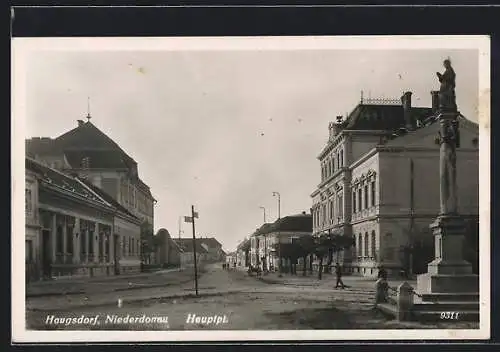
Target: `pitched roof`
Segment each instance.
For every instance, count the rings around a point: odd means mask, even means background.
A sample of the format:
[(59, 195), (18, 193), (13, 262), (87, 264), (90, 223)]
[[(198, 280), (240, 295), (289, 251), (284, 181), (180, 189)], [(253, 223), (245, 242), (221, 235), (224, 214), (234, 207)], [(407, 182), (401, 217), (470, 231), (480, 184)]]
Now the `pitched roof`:
[[(180, 248), (185, 252), (193, 252), (193, 240), (189, 238), (183, 238), (179, 239), (173, 239), (179, 247)], [(208, 253), (207, 249), (204, 248), (200, 239), (196, 239), (196, 252), (202, 254)]]
[(277, 220), (271, 224), (267, 223), (260, 227), (253, 235), (254, 236), (262, 235), (274, 232), (282, 231), (283, 232), (312, 232), (312, 214), (307, 214), (302, 213), (300, 214), (292, 215), (281, 218)]
[(88, 163), (87, 167), (91, 169), (129, 169), (134, 166), (130, 162), (130, 160), (124, 157), (123, 153), (117, 150), (65, 150), (64, 153), (69, 164), (75, 169), (83, 168), (82, 162), (84, 158), (88, 158)]
[(28, 155), (62, 153), (66, 154), (68, 161), (72, 167), (79, 169), (82, 158), (90, 155), (93, 168), (109, 168), (126, 167), (130, 168), (137, 164), (122, 148), (109, 137), (90, 122), (86, 122), (54, 139), (46, 138), (33, 138), (26, 141), (26, 150)]
[(237, 247), (237, 250), (245, 251), (249, 249), (251, 244), (250, 241), (250, 239), (246, 238), (248, 239), (244, 239)]
[[(413, 131), (405, 131), (405, 133), (399, 134), (395, 134), (388, 140), (383, 145), (390, 146), (405, 146), (409, 144), (413, 141), (418, 140), (430, 134), (436, 134), (440, 127), (437, 118), (432, 118), (427, 120), (427, 122), (415, 130)], [(478, 130), (478, 125), (468, 119), (462, 115), (459, 115), (457, 119), (459, 123), (459, 128), (465, 128), (474, 129)]]
[(200, 238), (198, 239), (207, 245), (211, 248), (223, 247), (222, 246), (222, 245), (216, 238), (212, 237), (208, 238)]
[(44, 165), (37, 161), (28, 157), (25, 157), (25, 168), (35, 172), (40, 175), (40, 186), (48, 186), (59, 191), (73, 196), (81, 200), (85, 200), (91, 203), (110, 208), (110, 210), (114, 210), (111, 204), (104, 199), (86, 184), (77, 178), (63, 173)]
[[(342, 129), (353, 130), (394, 130), (405, 126), (404, 111), (402, 105), (376, 104), (358, 104), (355, 108), (343, 123)], [(431, 108), (411, 107), (411, 113), (412, 117), (415, 121), (424, 119), (433, 114)]]
[(140, 219), (129, 211), (111, 196), (101, 189), (84, 179), (80, 178), (77, 178), (103, 199), (107, 202), (109, 203), (119, 211), (131, 217), (132, 217), (138, 221), (140, 221)]

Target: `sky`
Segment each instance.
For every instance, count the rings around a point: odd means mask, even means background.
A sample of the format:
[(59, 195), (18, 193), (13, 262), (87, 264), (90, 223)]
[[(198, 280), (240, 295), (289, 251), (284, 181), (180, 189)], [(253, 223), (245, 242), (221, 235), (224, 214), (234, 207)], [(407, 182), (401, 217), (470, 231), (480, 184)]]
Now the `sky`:
[[(457, 103), (461, 113), (477, 123), (478, 89), (478, 51), (472, 50), (329, 50), (168, 51), (38, 51), (27, 60), (26, 90), (26, 137), (56, 137), (77, 126), (77, 120), (86, 118), (90, 96), (91, 122), (116, 142), (137, 162), (141, 179), (148, 185), (158, 202), (155, 208), (155, 229), (167, 228), (173, 237), (178, 237), (180, 216), (190, 215), (192, 204), (199, 213), (195, 231), (202, 236), (215, 236), (227, 250), (234, 250), (237, 244), (264, 222), (262, 206), (266, 208), (266, 221), (271, 222), (277, 219), (277, 199), (271, 195), (276, 191), (281, 194), (281, 217), (310, 210), (312, 203), (310, 195), (320, 181), (320, 166), (317, 156), (328, 140), (328, 122), (353, 110), (360, 99), (361, 91), (368, 97), (400, 98), (404, 91), (413, 91), (412, 102), (413, 106), (431, 106), (430, 91), (439, 89), (435, 71), (443, 72), (442, 61), (449, 56), (457, 75), (456, 86)], [(182, 223), (182, 237), (192, 236), (191, 224)]]

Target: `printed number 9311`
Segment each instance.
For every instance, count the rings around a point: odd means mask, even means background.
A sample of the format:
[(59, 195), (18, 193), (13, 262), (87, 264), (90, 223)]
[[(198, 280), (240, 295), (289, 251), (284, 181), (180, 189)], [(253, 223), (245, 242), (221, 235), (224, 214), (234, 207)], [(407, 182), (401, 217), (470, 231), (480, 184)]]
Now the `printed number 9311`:
[(459, 316), (459, 312), (441, 312), (440, 315), (440, 319), (447, 320), (457, 320)]

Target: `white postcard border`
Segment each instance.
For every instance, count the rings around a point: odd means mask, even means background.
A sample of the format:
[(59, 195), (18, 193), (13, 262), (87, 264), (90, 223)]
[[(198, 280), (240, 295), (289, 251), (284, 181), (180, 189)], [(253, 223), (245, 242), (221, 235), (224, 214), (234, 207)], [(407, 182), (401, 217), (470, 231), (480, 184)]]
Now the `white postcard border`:
[[(77, 342), (114, 342), (137, 341), (148, 342), (171, 341), (187, 341), (328, 340), (419, 340), (442, 339), (488, 339), (490, 335), (490, 137), (490, 40), (488, 36), (347, 36), (340, 37), (215, 37), (199, 38), (193, 37), (159, 38), (13, 38), (12, 43), (12, 114), (11, 118), (12, 154), (12, 192), (12, 270), (12, 341), (20, 343)], [(227, 331), (209, 330), (181, 331), (36, 331), (26, 330), (25, 314), (24, 249), (22, 233), (24, 233), (24, 185), (25, 176), (23, 162), (25, 150), (26, 94), (26, 81), (25, 58), (40, 51), (114, 51), (125, 50), (129, 51), (188, 50), (199, 51), (216, 50), (335, 50), (373, 50), (404, 49), (408, 50), (431, 49), (477, 49), (479, 54), (479, 97), (478, 118), (480, 151), (479, 155), (480, 177), (480, 235), (479, 244), (482, 255), (480, 262), (480, 328), (476, 330), (416, 330), (412, 329), (390, 330), (325, 330)]]

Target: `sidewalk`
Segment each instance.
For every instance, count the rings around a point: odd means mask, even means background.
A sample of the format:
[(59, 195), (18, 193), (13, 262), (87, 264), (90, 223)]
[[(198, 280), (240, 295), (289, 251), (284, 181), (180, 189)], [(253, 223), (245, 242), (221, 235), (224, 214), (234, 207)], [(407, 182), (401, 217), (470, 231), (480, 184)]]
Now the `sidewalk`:
[[(280, 278), (278, 273), (268, 273), (267, 275), (263, 275), (257, 278), (262, 281), (271, 284), (279, 284), (287, 286), (311, 286), (323, 288), (333, 288), (336, 282), (336, 276), (333, 274), (323, 274), (322, 280), (318, 280), (318, 276), (317, 272), (312, 275), (302, 276), (302, 272), (297, 275), (283, 274)], [(375, 291), (375, 283), (378, 278), (368, 277), (347, 275), (342, 277), (344, 284), (355, 289), (359, 289), (367, 291)], [(390, 287), (396, 288), (405, 281), (400, 279), (389, 279), (388, 282)], [(406, 280), (412, 287), (416, 287), (416, 280)]]
[(194, 274), (192, 269), (185, 269), (180, 271), (179, 269), (169, 269), (156, 272), (142, 273), (101, 277), (71, 279), (67, 278), (56, 280), (43, 281), (31, 283), (26, 286), (26, 297), (36, 297), (84, 294), (91, 294), (105, 292), (110, 292), (143, 288), (150, 287), (159, 287), (191, 281)]

